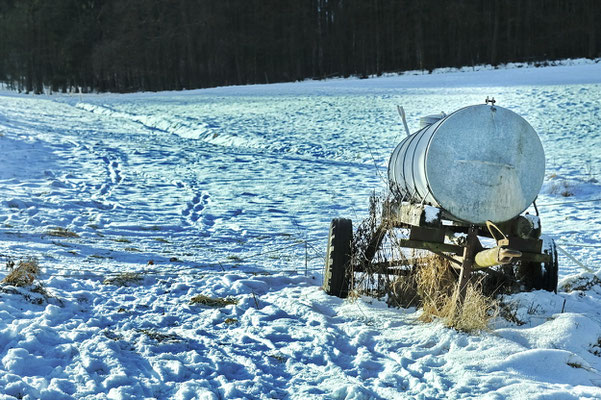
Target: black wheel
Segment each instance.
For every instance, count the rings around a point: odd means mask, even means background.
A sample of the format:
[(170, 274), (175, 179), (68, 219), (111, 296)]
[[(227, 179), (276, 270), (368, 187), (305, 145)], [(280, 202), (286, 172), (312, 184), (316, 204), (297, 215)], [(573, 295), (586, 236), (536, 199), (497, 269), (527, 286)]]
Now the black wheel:
[(553, 239), (549, 239), (545, 244), (544, 253), (551, 255), (551, 260), (545, 263), (541, 263), (541, 271), (542, 275), (541, 280), (541, 288), (545, 290), (550, 291), (557, 293), (558, 275), (558, 262), (557, 249), (555, 243)]
[(546, 290), (552, 292), (557, 292), (558, 276), (558, 261), (556, 245), (553, 239), (549, 239), (544, 244), (543, 253), (551, 255), (551, 260), (548, 262), (539, 263), (531, 262), (520, 263), (517, 276), (519, 281), (524, 286), (526, 290)]
[(351, 259), (352, 223), (351, 219), (338, 218), (332, 220), (330, 227), (323, 282), (323, 288), (327, 294), (336, 296), (342, 298), (347, 298), (349, 287), (348, 270), (350, 265)]

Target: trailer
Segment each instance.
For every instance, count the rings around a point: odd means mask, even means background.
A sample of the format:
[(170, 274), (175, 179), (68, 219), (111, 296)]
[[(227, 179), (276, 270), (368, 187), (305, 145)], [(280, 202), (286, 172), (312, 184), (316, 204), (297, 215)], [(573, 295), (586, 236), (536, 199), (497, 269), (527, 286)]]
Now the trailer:
[[(543, 182), (545, 167), (544, 151), (538, 135), (526, 120), (514, 112), (499, 106), (487, 98), (484, 104), (468, 106), (449, 114), (443, 113), (422, 117), (419, 131), (409, 135), (403, 109), (399, 109), (408, 134), (392, 152), (388, 167), (389, 193), (381, 208), (377, 226), (371, 231), (360, 254), (354, 249), (352, 220), (344, 218), (333, 219), (330, 226), (322, 288), (329, 294), (344, 298), (352, 288), (355, 274), (376, 270), (384, 274), (398, 274), (403, 260), (388, 260), (374, 268), (374, 257), (381, 248), (385, 236), (393, 230), (402, 230), (405, 234), (395, 243), (402, 248), (428, 251), (446, 259), (457, 270), (460, 295), (464, 296), (472, 272), (502, 266), (512, 271), (522, 290), (539, 290), (556, 291), (558, 279), (557, 251), (553, 239), (542, 239), (541, 223), (535, 201)], [(532, 206), (536, 214), (524, 212)]]

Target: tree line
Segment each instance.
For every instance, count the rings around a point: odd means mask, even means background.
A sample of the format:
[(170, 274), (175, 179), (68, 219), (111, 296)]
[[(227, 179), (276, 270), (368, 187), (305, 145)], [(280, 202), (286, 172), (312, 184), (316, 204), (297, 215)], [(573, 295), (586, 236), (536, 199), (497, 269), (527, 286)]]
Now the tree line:
[(503, 63), (513, 61), (537, 61), (579, 57), (601, 57), (601, 0), (236, 0), (0, 0), (0, 80), (17, 90), (40, 93), (45, 87), (55, 91), (117, 91), (189, 89), (222, 85), (266, 83), (338, 76), (363, 76), (416, 69), (431, 70), (437, 67)]

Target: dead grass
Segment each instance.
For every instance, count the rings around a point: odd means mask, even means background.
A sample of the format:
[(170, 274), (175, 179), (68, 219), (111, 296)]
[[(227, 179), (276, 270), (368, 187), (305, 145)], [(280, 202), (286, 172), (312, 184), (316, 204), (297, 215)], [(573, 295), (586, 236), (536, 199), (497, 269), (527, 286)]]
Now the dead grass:
[(466, 332), (475, 332), (484, 330), (488, 327), (488, 323), (499, 314), (499, 304), (493, 297), (483, 294), (481, 279), (477, 279), (468, 285), (463, 303), (459, 301), (458, 286), (458, 274), (447, 259), (434, 255), (423, 257), (415, 258), (415, 263), (410, 273), (396, 278), (392, 283), (388, 291), (388, 301), (390, 305), (404, 307), (419, 307), (423, 310), (419, 320), (426, 322), (441, 320), (447, 327)]
[(13, 262), (13, 267), (8, 274), (0, 283), (13, 286), (20, 287), (24, 287), (32, 285), (40, 271), (38, 263), (36, 259), (31, 258), (23, 260), (18, 263), (17, 267), (15, 267)]
[(427, 302), (432, 303), (436, 303), (436, 301), (442, 301), (444, 297), (449, 297), (453, 295), (457, 282), (458, 275), (454, 270), (449, 261), (441, 257), (434, 255), (419, 258), (415, 270), (415, 279), (417, 288), (417, 292), (423, 303)]
[(586, 291), (590, 290), (593, 286), (601, 286), (601, 279), (594, 275), (590, 275), (592, 276), (587, 276), (574, 278), (563, 284), (562, 288), (561, 288), (563, 292), (570, 293), (576, 291)]
[(69, 230), (65, 228), (59, 227), (54, 227), (49, 229), (46, 233), (47, 235), (56, 237), (73, 238), (78, 238), (79, 236), (78, 234)]
[(518, 303), (511, 302), (507, 303), (500, 301), (498, 304), (498, 312), (500, 316), (506, 320), (519, 326), (523, 326), (526, 322), (522, 320), (518, 317)]
[(589, 350), (592, 354), (598, 357), (601, 357), (601, 338), (598, 338), (598, 342), (592, 345), (591, 346)]
[(462, 303), (459, 298), (459, 293), (456, 274), (447, 260), (437, 256), (427, 257), (425, 263), (418, 268), (416, 273), (417, 293), (421, 299), (422, 313), (420, 317), (422, 321), (429, 322), (437, 318), (443, 321), (446, 326), (465, 332), (476, 332), (486, 329), (490, 320), (498, 316), (498, 302), (491, 297), (483, 295), (481, 281), (469, 282), (466, 291), (465, 298)]
[(143, 231), (160, 231), (162, 227), (155, 225), (152, 226), (144, 226), (140, 227), (140, 230)]
[(268, 356), (268, 357), (279, 363), (285, 363), (288, 359), (287, 357), (279, 353), (273, 352), (266, 355)]
[[(349, 300), (353, 301), (362, 295), (368, 295), (380, 298), (386, 298), (389, 305), (399, 307), (422, 307), (422, 312), (420, 319), (424, 321), (442, 320), (446, 326), (462, 331), (473, 332), (486, 329), (490, 320), (498, 314), (498, 304), (494, 297), (502, 291), (512, 289), (509, 284), (492, 273), (473, 273), (472, 281), (466, 289), (466, 295), (463, 303), (459, 301), (457, 290), (459, 273), (448, 260), (432, 253), (416, 250), (409, 256), (404, 248), (402, 239), (406, 239), (406, 232), (384, 224), (382, 215), (386, 215), (388, 200), (374, 194), (370, 199), (370, 214), (358, 227), (353, 237), (352, 259), (351, 264), (359, 274), (350, 274)], [(380, 226), (386, 230), (380, 248), (387, 250), (374, 252), (370, 244), (381, 233)]]
[(415, 274), (412, 273), (405, 276), (398, 276), (392, 283), (391, 288), (391, 292), (389, 295), (389, 304), (394, 306), (406, 308), (411, 307), (416, 307), (420, 305), (420, 298), (418, 291), (417, 283), (415, 278)]
[(0, 293), (22, 296), (24, 300), (32, 304), (38, 305), (42, 305), (48, 303), (51, 299), (54, 300), (54, 304), (56, 304), (62, 307), (64, 303), (59, 299), (52, 295), (47, 292), (43, 285), (39, 282), (34, 282), (31, 286), (27, 287), (18, 287), (7, 285), (0, 285)]
[(549, 191), (550, 194), (558, 194), (564, 197), (569, 197), (574, 196), (574, 189), (573, 184), (565, 180), (554, 180), (551, 184)]
[(228, 305), (234, 305), (238, 304), (238, 299), (227, 297), (229, 298), (216, 298), (203, 295), (198, 295), (191, 298), (189, 305), (203, 305), (211, 307), (218, 307), (216, 308), (224, 307)]
[(156, 341), (160, 343), (177, 343), (182, 341), (182, 338), (177, 335), (168, 333), (169, 334), (164, 334), (157, 331), (153, 329), (138, 329), (137, 331)]
[(452, 304), (457, 308), (448, 316), (454, 316), (443, 319), (447, 325), (461, 331), (472, 332), (486, 330), (490, 321), (499, 315), (498, 301), (483, 294), (479, 282), (468, 284), (465, 300), (460, 307), (458, 302), (454, 299)]
[(113, 277), (106, 278), (103, 282), (103, 284), (107, 285), (124, 286), (128, 286), (141, 283), (143, 279), (143, 275), (139, 273), (129, 272), (125, 272), (117, 275)]
[(19, 261), (18, 264), (9, 258), (6, 263), (6, 267), (9, 271), (8, 275), (0, 281), (0, 293), (22, 296), (24, 300), (32, 304), (41, 305), (51, 303), (62, 307), (64, 305), (62, 300), (48, 292), (42, 282), (38, 280), (40, 270), (37, 259), (33, 258), (29, 258)]
[(363, 290), (357, 289), (356, 288), (354, 289), (349, 290), (348, 294), (346, 298), (346, 301), (350, 303), (354, 303), (359, 299), (360, 299), (363, 294), (367, 294), (362, 291)]
[(419, 319), (425, 322), (430, 322), (437, 318), (443, 321), (446, 326), (460, 331), (469, 332), (475, 332), (487, 329), (489, 321), (498, 315), (498, 307), (496, 301), (483, 295), (477, 285), (473, 284), (468, 284), (465, 298), (462, 305), (459, 300), (458, 291), (450, 296), (441, 294), (434, 299), (425, 300), (422, 306), (423, 312)]

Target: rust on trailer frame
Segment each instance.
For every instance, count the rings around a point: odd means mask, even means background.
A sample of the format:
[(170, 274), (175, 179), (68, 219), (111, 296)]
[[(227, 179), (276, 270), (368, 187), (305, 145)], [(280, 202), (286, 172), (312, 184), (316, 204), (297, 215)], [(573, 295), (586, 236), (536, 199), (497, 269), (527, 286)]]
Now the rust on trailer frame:
[[(468, 237), (471, 229), (476, 251), (474, 255), (474, 260), (469, 267), (470, 271), (514, 262), (517, 257), (524, 262), (547, 263), (551, 261), (551, 254), (541, 253), (542, 241), (538, 237), (540, 233), (540, 226), (534, 227), (529, 225), (530, 219), (520, 216), (501, 225), (502, 229), (496, 225), (489, 222), (486, 227), (470, 224), (464, 224), (459, 221), (446, 220), (444, 211), (432, 206), (402, 202), (387, 201), (384, 205), (382, 215), (383, 219), (382, 225), (376, 230), (365, 254), (366, 258), (365, 262), (370, 262), (379, 248), (387, 230), (393, 227), (409, 229), (409, 239), (401, 239), (397, 242), (400, 247), (430, 251), (445, 258), (458, 266), (464, 265), (465, 260), (467, 244), (444, 243), (445, 237), (450, 237), (457, 233), (466, 233)], [(493, 239), (497, 242), (497, 246), (490, 248), (484, 248), (477, 237), (482, 236)]]
[(476, 254), (481, 246), (477, 236), (478, 229), (475, 225), (471, 225), (468, 231), (467, 241), (463, 256), (463, 260), (459, 280), (459, 300), (462, 304), (465, 298), (467, 287), (475, 261)]

